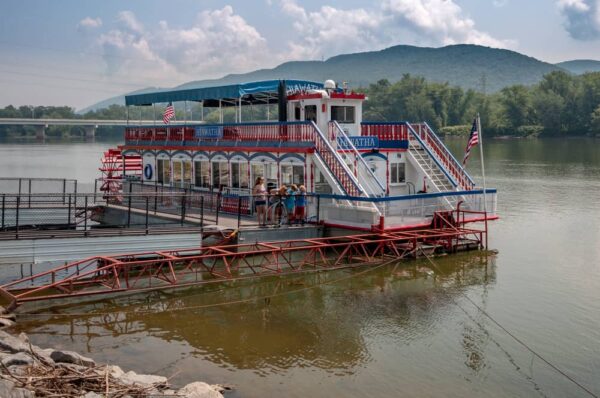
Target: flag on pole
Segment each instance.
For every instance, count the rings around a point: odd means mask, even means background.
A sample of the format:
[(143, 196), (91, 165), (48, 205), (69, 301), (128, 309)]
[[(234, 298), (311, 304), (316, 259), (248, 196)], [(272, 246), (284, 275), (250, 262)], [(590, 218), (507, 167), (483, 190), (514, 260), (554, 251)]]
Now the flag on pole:
[(166, 108), (163, 114), (163, 120), (164, 124), (168, 124), (175, 114), (174, 108), (171, 102)]
[(468, 142), (463, 160), (463, 167), (465, 166), (470, 154), (472, 148), (479, 143), (479, 130), (478, 126), (477, 119), (474, 119)]

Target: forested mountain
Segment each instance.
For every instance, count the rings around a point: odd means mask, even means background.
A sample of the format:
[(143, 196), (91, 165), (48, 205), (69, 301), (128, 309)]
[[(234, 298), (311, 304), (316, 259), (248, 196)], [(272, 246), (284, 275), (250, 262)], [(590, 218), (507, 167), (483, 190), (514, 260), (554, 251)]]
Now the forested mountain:
[[(187, 88), (213, 86), (252, 81), (271, 79), (292, 78), (322, 81), (329, 79), (348, 82), (351, 87), (365, 87), (382, 79), (386, 79), (392, 82), (400, 80), (404, 74), (423, 77), (432, 82), (447, 82), (451, 85), (489, 93), (496, 92), (507, 86), (518, 84), (531, 85), (540, 81), (545, 74), (562, 68), (513, 51), (492, 48), (474, 45), (455, 45), (438, 48), (430, 48), (400, 45), (378, 51), (338, 55), (323, 61), (297, 61), (284, 63), (272, 69), (263, 69), (243, 74), (231, 74), (220, 79), (193, 81), (175, 88)], [(123, 96), (112, 98), (79, 111), (83, 113), (113, 104), (124, 104)]]
[(560, 67), (572, 73), (577, 74), (581, 74), (589, 72), (600, 72), (600, 61), (592, 60), (573, 60), (571, 61), (567, 61), (556, 64), (556, 66)]

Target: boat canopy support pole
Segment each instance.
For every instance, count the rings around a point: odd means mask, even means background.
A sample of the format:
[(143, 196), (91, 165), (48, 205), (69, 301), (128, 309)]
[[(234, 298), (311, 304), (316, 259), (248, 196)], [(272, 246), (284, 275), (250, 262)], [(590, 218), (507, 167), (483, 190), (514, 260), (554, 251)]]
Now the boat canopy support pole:
[(155, 139), (156, 135), (156, 114), (155, 103), (152, 104), (153, 123), (153, 130), (154, 128), (153, 136)]

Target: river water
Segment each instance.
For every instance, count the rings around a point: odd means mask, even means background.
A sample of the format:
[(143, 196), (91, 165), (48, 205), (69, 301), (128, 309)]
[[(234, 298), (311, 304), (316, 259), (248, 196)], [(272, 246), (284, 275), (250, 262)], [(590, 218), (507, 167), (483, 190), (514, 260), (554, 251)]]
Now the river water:
[[(17, 331), (26, 331), (36, 345), (68, 348), (134, 371), (168, 375), (176, 385), (198, 380), (235, 385), (231, 397), (368, 397), (457, 397), (474, 396), (497, 397), (584, 397), (589, 395), (522, 346), (484, 315), (481, 309), (538, 353), (598, 396), (600, 386), (600, 141), (589, 139), (548, 140), (488, 140), (485, 144), (487, 187), (498, 187), (500, 220), (491, 224), (490, 247), (499, 250), (497, 256), (472, 253), (436, 259), (437, 267), (422, 261), (392, 264), (368, 271), (363, 269), (223, 286), (137, 298), (129, 298), (61, 309), (63, 314), (21, 318)], [(64, 143), (30, 144), (4, 142), (0, 146), (0, 169), (3, 176), (73, 177), (92, 185), (102, 151), (115, 143)], [(480, 180), (477, 149), (468, 163), (471, 173)], [(276, 296), (240, 304), (207, 306), (246, 298)], [(463, 151), (464, 140), (450, 140), (449, 145), (458, 156)]]

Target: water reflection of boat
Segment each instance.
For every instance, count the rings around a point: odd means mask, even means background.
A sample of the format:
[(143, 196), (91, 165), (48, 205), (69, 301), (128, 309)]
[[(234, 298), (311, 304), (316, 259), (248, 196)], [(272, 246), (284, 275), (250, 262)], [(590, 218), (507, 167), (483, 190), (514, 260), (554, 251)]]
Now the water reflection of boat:
[[(448, 308), (454, 305), (448, 296), (475, 286), (486, 286), (496, 281), (494, 259), (478, 254), (454, 256), (440, 260), (440, 273), (430, 276), (419, 272), (422, 262), (392, 265), (352, 278), (353, 270), (311, 274), (290, 278), (269, 278), (260, 283), (250, 282), (211, 288), (213, 292), (198, 289), (166, 295), (161, 292), (143, 302), (128, 297), (85, 306), (82, 310), (90, 314), (73, 317), (58, 316), (24, 322), (22, 328), (34, 337), (40, 331), (54, 339), (62, 340), (61, 334), (69, 336), (80, 335), (75, 341), (87, 341), (86, 346), (74, 347), (79, 350), (92, 349), (102, 341), (102, 335), (110, 335), (116, 348), (124, 341), (131, 342), (149, 334), (153, 336), (153, 346), (143, 346), (153, 358), (160, 357), (160, 352), (175, 349), (169, 345), (187, 346), (186, 351), (220, 367), (252, 370), (259, 373), (281, 373), (290, 368), (311, 366), (338, 374), (352, 373), (370, 359), (367, 341), (375, 336), (390, 335), (399, 344), (406, 344), (438, 332), (441, 324), (454, 313)], [(102, 354), (117, 362), (121, 353), (115, 349)], [(242, 302), (247, 299), (274, 296), (267, 300), (262, 299)], [(233, 305), (220, 305), (225, 302), (240, 302)], [(95, 311), (107, 312), (102, 315), (93, 315)]]

